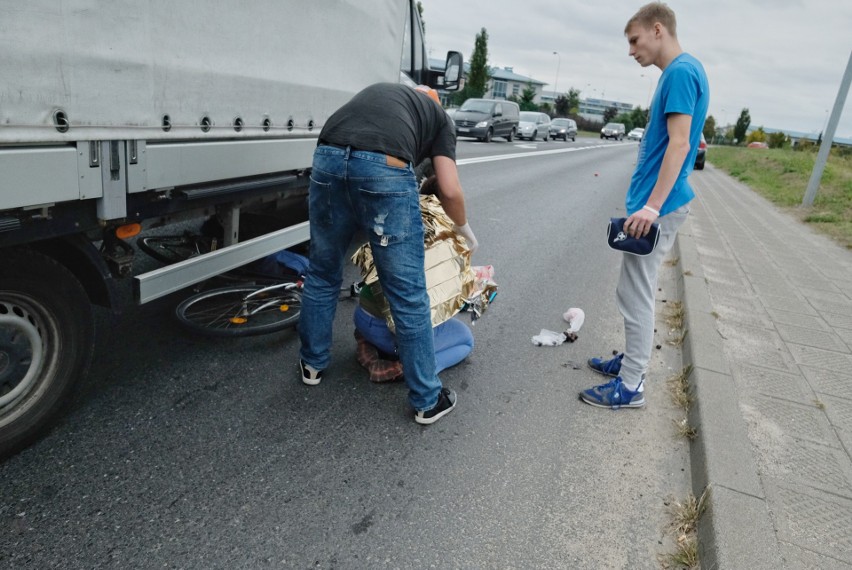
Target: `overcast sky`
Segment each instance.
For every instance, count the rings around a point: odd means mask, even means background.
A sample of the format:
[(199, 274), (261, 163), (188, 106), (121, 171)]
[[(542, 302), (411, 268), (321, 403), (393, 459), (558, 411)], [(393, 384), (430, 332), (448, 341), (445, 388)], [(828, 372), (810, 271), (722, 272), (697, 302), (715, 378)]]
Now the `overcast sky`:
[[(677, 33), (682, 48), (703, 62), (711, 85), (710, 113), (721, 124), (733, 124), (744, 107), (749, 109), (752, 125), (815, 134), (822, 131), (831, 113), (852, 48), (852, 0), (669, 0), (678, 20)], [(602, 97), (647, 107), (650, 89), (655, 88), (661, 72), (655, 67), (643, 68), (628, 56), (628, 46), (623, 33), (625, 23), (644, 2), (640, 0), (422, 0), (427, 42), (431, 58), (443, 58), (448, 50), (459, 50), (469, 62), (477, 32), (483, 27), (488, 30), (488, 64), (497, 67), (513, 67), (515, 72), (549, 83), (544, 89), (564, 91), (571, 87), (581, 90), (581, 97)], [(852, 138), (852, 93), (842, 111), (836, 136)]]

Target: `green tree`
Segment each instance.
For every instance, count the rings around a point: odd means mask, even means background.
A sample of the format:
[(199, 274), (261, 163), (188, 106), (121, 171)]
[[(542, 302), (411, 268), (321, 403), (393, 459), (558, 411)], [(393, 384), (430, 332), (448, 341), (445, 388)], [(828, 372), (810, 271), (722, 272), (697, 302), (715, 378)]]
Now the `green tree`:
[(743, 108), (734, 128), (734, 137), (739, 144), (742, 144), (746, 137), (746, 134), (751, 121), (749, 110), (745, 108)]
[(711, 115), (707, 116), (707, 117), (702, 131), (707, 141), (713, 141), (716, 131), (716, 122), (715, 118)]
[[(561, 95), (557, 101), (557, 114), (560, 116), (574, 115), (578, 112), (580, 103), (580, 92), (578, 89), (571, 87), (566, 95)], [(565, 100), (564, 107), (560, 109), (559, 104), (559, 100)]]
[(570, 113), (568, 96), (567, 98), (565, 95), (560, 95), (555, 99), (554, 105), (556, 116), (562, 117), (566, 116)]
[(629, 113), (630, 121), (630, 126), (626, 125), (628, 131), (634, 128), (644, 128), (648, 121), (648, 116), (649, 110), (641, 108), (641, 106), (637, 106)]
[(480, 33), (476, 34), (474, 50), (470, 60), (470, 70), (465, 82), (464, 88), (455, 95), (454, 99), (455, 103), (459, 105), (469, 98), (481, 98), (485, 94), (490, 76), (488, 64), (488, 46), (487, 48), (488, 37), (487, 30), (483, 27)]
[(775, 132), (768, 135), (767, 140), (768, 144), (770, 148), (785, 148), (788, 143), (788, 139), (785, 133), (778, 131), (780, 132)]
[(753, 142), (767, 142), (767, 136), (765, 132), (761, 126), (746, 136), (745, 143), (747, 144)]
[(531, 83), (528, 83), (519, 97), (516, 102), (518, 103), (521, 111), (534, 111), (538, 110), (538, 106), (534, 101), (536, 93), (535, 89)]
[(422, 4), (420, 0), (418, 0), (416, 4), (417, 9), (419, 14), (422, 28), (425, 33), (425, 22), (423, 18), (423, 8)]
[(603, 118), (603, 122), (606, 123), (612, 122), (613, 118), (618, 115), (618, 111), (616, 107), (609, 107), (604, 111)]

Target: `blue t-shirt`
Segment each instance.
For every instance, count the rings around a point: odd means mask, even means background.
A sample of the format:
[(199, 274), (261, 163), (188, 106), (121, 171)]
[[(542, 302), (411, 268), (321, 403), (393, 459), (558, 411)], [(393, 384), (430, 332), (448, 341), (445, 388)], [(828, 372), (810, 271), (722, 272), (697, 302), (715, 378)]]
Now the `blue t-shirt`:
[(697, 59), (686, 53), (682, 53), (673, 60), (662, 73), (652, 101), (649, 120), (640, 145), (638, 160), (626, 198), (626, 208), (628, 216), (641, 209), (646, 204), (655, 185), (669, 140), (667, 128), (667, 115), (673, 113), (690, 115), (692, 119), (689, 139), (690, 151), (681, 169), (680, 174), (660, 211), (661, 216), (671, 212), (690, 202), (695, 197), (687, 179), (693, 168), (709, 104), (709, 84), (703, 67)]

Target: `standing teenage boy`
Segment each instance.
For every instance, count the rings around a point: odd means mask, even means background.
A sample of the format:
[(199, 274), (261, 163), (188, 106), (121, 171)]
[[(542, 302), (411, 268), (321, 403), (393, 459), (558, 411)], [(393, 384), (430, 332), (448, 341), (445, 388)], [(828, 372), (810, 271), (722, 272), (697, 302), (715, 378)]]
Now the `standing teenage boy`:
[(686, 218), (694, 193), (687, 179), (693, 168), (709, 104), (709, 84), (702, 65), (697, 59), (682, 50), (676, 34), (675, 13), (664, 3), (654, 2), (642, 7), (628, 22), (625, 29), (630, 55), (643, 67), (654, 65), (662, 71), (651, 105), (649, 120), (640, 147), (638, 160), (626, 197), (627, 218), (623, 230), (635, 238), (647, 234), (653, 222), (660, 225), (660, 236), (656, 250), (645, 258), (624, 252), (616, 295), (619, 309), (624, 319), (625, 335), (625, 351), (610, 360), (591, 358), (588, 364), (594, 371), (613, 378), (610, 382), (579, 392), (581, 400), (593, 406), (612, 408), (644, 406), (644, 383), (653, 345), (655, 296), (658, 271), (663, 259), (672, 247), (678, 230)]

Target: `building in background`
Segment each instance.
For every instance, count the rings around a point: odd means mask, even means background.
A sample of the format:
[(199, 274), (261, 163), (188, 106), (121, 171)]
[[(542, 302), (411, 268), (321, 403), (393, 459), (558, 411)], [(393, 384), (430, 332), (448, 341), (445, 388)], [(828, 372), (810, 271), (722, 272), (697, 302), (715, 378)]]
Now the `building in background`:
[[(484, 98), (506, 100), (513, 96), (520, 98), (528, 84), (532, 86), (536, 93), (533, 101), (537, 104), (544, 102), (542, 98), (543, 87), (546, 83), (514, 72), (512, 67), (491, 67), (490, 72), (490, 77)], [(429, 67), (434, 70), (442, 70), (445, 64), (445, 60), (429, 59)], [(452, 94), (438, 90), (442, 102), (445, 106), (449, 106)], [(468, 62), (464, 62), (464, 78), (468, 77), (470, 68)]]
[(623, 113), (630, 113), (634, 108), (633, 104), (610, 100), (589, 98), (581, 100), (578, 111), (578, 115), (583, 118), (589, 120), (604, 123), (603, 117), (607, 109), (614, 107), (617, 111), (616, 115)]

